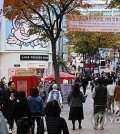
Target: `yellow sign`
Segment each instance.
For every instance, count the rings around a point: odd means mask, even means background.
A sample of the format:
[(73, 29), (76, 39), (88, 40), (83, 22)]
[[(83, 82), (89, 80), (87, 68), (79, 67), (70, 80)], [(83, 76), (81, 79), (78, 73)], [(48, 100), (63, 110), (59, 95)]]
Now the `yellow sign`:
[(35, 71), (31, 70), (16, 70), (15, 74), (17, 75), (15, 76), (30, 76), (35, 75)]

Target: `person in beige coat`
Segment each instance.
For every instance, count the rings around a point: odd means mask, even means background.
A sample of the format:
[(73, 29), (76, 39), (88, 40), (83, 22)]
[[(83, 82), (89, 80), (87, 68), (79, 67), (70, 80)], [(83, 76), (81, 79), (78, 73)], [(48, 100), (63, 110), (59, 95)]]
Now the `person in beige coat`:
[(119, 111), (118, 111), (115, 113), (118, 113), (119, 112), (119, 116), (120, 116), (120, 80), (118, 81), (118, 85), (116, 85), (114, 93), (114, 100), (115, 100), (117, 105), (119, 109)]

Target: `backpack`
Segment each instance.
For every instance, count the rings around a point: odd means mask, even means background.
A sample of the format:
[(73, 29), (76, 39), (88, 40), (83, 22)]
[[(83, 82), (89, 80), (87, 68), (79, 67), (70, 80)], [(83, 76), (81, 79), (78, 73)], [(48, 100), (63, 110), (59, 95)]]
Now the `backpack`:
[(52, 91), (51, 92), (50, 100), (56, 100), (59, 104), (60, 101), (60, 97), (59, 99), (60, 95), (59, 97), (59, 91), (56, 90), (55, 92), (54, 90)]

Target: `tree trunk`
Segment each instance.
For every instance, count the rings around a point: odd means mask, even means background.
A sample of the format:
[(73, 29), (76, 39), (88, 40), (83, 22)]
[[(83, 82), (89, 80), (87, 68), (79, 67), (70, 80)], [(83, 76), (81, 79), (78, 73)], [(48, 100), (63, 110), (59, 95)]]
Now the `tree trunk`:
[(55, 79), (57, 83), (59, 88), (60, 88), (60, 80), (59, 69), (58, 62), (56, 56), (56, 42), (54, 40), (52, 43), (52, 58), (54, 71), (55, 77)]

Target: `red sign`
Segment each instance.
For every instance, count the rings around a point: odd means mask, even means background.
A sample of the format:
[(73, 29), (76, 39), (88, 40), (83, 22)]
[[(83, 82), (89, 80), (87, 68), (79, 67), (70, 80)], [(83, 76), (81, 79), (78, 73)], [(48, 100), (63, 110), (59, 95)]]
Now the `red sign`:
[(84, 64), (84, 68), (96, 68), (96, 64), (94, 63), (90, 63), (92, 64)]

